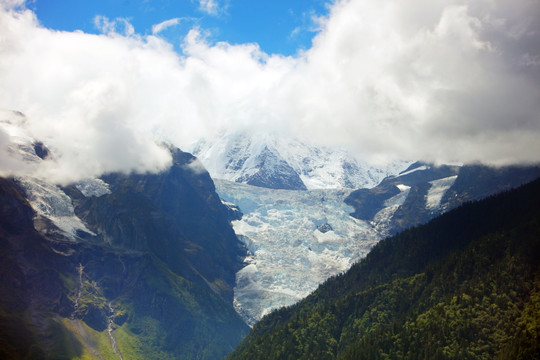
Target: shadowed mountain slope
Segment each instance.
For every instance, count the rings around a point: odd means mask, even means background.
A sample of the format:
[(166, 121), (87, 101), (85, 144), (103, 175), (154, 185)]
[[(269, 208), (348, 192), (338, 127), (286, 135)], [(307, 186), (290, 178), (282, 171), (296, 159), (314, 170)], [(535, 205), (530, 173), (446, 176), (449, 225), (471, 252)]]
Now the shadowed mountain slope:
[[(248, 328), (232, 308), (232, 291), (235, 273), (239, 268), (244, 252), (227, 219), (227, 209), (221, 202), (207, 173), (199, 168), (191, 155), (171, 149), (174, 161), (170, 169), (160, 174), (126, 175), (114, 174), (104, 177), (109, 190), (93, 196), (76, 185), (60, 189), (51, 185), (46, 186), (31, 179), (0, 179), (0, 276), (0, 357), (4, 359), (38, 358), (43, 359), (219, 359), (232, 350), (246, 334)], [(46, 199), (42, 203), (53, 208), (66, 205), (57, 201), (57, 193), (69, 195), (75, 212), (69, 217), (48, 217), (35, 211), (27, 199)], [(85, 224), (72, 235), (63, 229), (61, 225), (76, 216)], [(27, 184), (54, 190), (54, 194), (33, 194), (34, 188)]]

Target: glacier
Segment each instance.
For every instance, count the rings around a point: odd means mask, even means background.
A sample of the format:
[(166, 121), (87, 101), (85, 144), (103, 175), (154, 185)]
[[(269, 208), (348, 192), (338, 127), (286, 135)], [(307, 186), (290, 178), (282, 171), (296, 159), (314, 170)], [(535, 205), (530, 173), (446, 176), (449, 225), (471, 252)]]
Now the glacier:
[(244, 216), (232, 222), (234, 230), (249, 252), (245, 265), (237, 274), (234, 301), (235, 308), (248, 324), (253, 325), (264, 315), (279, 307), (291, 305), (308, 295), (329, 277), (348, 270), (352, 264), (364, 257), (381, 238), (393, 214), (407, 198), (409, 187), (404, 185), (398, 189), (402, 192), (391, 199), (373, 221), (359, 220), (349, 215), (355, 210), (344, 202), (353, 189), (374, 187), (387, 177), (405, 171), (413, 162), (397, 161), (377, 166), (367, 163), (343, 148), (334, 148), (313, 145), (307, 141), (276, 134), (251, 131), (228, 131), (213, 139), (202, 139), (188, 149), (202, 162), (213, 178), (218, 193), (224, 202), (237, 205)]
[(237, 205), (243, 213), (243, 218), (232, 222), (235, 232), (248, 249), (249, 255), (245, 261), (245, 265), (237, 274), (234, 301), (235, 308), (248, 324), (252, 325), (269, 312), (280, 307), (294, 304), (316, 289), (318, 285), (331, 276), (348, 270), (353, 263), (364, 257), (381, 238), (378, 233), (369, 222), (355, 219), (349, 215), (354, 209), (343, 202), (351, 190), (347, 189), (283, 190), (268, 189), (224, 180), (215, 179), (216, 189), (223, 200)]
[(381, 237), (389, 235), (389, 225), (392, 218), (394, 214), (398, 209), (399, 207), (403, 205), (409, 194), (411, 187), (403, 184), (397, 184), (397, 188), (401, 191), (399, 193), (388, 199), (384, 201), (383, 208), (376, 213), (370, 223)]
[(111, 193), (110, 189), (108, 184), (101, 179), (94, 178), (96, 179), (84, 179), (76, 183), (75, 186), (85, 197), (89, 197), (93, 196), (98, 197)]
[(362, 202), (376, 210), (371, 216), (353, 217), (354, 208), (345, 202), (354, 190), (346, 188), (295, 190), (273, 189), (258, 187), (227, 180), (214, 179), (217, 192), (230, 209), (235, 204), (243, 216), (232, 221), (234, 230), (249, 252), (244, 267), (237, 272), (234, 293), (234, 307), (249, 325), (253, 325), (265, 315), (278, 308), (291, 305), (307, 296), (328, 278), (347, 270), (356, 262), (366, 256), (373, 246), (385, 237), (390, 235), (403, 220), (403, 214), (396, 212), (408, 203), (415, 203), (413, 212), (427, 211), (422, 221), (447, 210), (448, 204), (442, 204), (444, 196), (456, 181), (458, 168), (439, 168), (435, 166), (417, 164), (399, 175), (388, 177), (375, 188), (367, 190), (364, 197), (354, 197)]

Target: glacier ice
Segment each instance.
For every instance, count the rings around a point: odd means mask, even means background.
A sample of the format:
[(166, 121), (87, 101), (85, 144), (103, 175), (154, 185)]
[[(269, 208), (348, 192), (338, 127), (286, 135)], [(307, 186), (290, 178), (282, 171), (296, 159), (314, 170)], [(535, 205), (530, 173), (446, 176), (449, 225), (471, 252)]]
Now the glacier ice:
[[(250, 326), (276, 308), (292, 305), (312, 292), (329, 277), (345, 271), (367, 254), (376, 243), (389, 234), (395, 212), (402, 206), (410, 195), (413, 184), (408, 185), (394, 181), (399, 192), (385, 200), (381, 209), (369, 220), (359, 220), (349, 215), (355, 210), (344, 202), (352, 189), (277, 190), (252, 186), (231, 181), (215, 179), (216, 191), (225, 202), (237, 205), (243, 214), (242, 218), (232, 222), (235, 232), (248, 250), (245, 266), (237, 272), (234, 293), (234, 307)], [(441, 202), (444, 195), (455, 182), (457, 175), (440, 179), (427, 181), (430, 185), (425, 198), (426, 209), (436, 212), (442, 211)]]
[[(37, 224), (36, 220), (40, 218), (48, 218), (57, 228), (59, 233), (71, 240), (77, 240), (77, 231), (81, 231), (94, 235), (76, 215), (70, 198), (57, 186), (38, 178), (31, 176), (18, 176), (14, 178), (24, 190), (28, 201), (34, 210), (36, 214), (34, 221), (34, 225), (36, 229), (44, 231), (51, 231), (45, 227), (45, 228)], [(20, 160), (24, 164), (28, 164), (33, 165), (38, 164), (43, 161), (36, 152), (36, 143), (35, 139), (28, 135), (27, 131), (23, 128), (24, 120), (24, 115), (11, 112), (5, 113), (0, 114), (8, 120), (0, 119), (0, 134), (4, 133), (7, 137), (7, 148), (9, 156)]]
[[(236, 309), (249, 324), (253, 324), (273, 309), (295, 303), (317, 288), (319, 284), (331, 276), (346, 271), (355, 262), (366, 255), (373, 246), (380, 240), (380, 236), (368, 222), (355, 219), (348, 214), (354, 210), (343, 202), (351, 190), (345, 189), (310, 190), (306, 191), (290, 190), (275, 190), (251, 186), (223, 180), (215, 180), (216, 188), (223, 200), (238, 205), (244, 215), (241, 220), (233, 221), (233, 228), (250, 253), (243, 268), (237, 274), (234, 305)], [(332, 229), (323, 233), (317, 228), (327, 223)]]
[(388, 235), (389, 226), (389, 222), (393, 215), (404, 202), (409, 194), (411, 187), (406, 185), (400, 184), (395, 185), (401, 192), (388, 199), (384, 203), (384, 207), (376, 213), (371, 222), (372, 225), (377, 232), (382, 236)]

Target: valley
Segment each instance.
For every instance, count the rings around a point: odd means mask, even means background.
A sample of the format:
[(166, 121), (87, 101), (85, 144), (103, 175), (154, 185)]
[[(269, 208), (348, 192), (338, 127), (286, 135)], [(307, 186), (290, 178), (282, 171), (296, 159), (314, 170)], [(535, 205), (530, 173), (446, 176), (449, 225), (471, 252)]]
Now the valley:
[(540, 179), (521, 187), (472, 203), (467, 203), (436, 218), (426, 224), (403, 231), (378, 243), (367, 256), (344, 273), (332, 277), (306, 298), (294, 305), (274, 312), (257, 323), (243, 342), (227, 359), (284, 359), (404, 359), (536, 359), (539, 349), (538, 328), (540, 313), (536, 310), (540, 304), (539, 285), (540, 228), (538, 220), (540, 215)]

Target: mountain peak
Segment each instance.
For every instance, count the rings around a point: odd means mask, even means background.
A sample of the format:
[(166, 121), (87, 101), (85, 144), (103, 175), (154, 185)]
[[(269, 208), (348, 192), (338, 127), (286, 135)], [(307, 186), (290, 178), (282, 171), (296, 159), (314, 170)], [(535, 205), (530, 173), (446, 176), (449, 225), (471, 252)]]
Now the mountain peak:
[(214, 139), (203, 139), (198, 142), (189, 150), (199, 158), (214, 178), (244, 183), (267, 188), (296, 190), (315, 189), (355, 188), (374, 187), (384, 178), (389, 175), (396, 174), (408, 167), (411, 163), (400, 161), (376, 167), (369, 164), (345, 149), (313, 145), (300, 139), (288, 137), (282, 134), (243, 131), (237, 132), (224, 132)]

